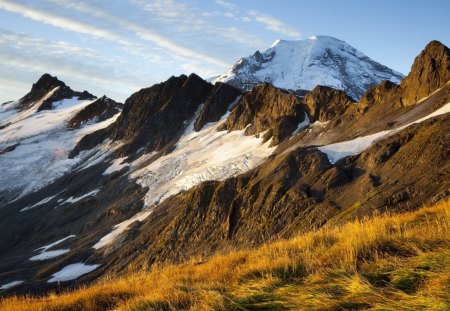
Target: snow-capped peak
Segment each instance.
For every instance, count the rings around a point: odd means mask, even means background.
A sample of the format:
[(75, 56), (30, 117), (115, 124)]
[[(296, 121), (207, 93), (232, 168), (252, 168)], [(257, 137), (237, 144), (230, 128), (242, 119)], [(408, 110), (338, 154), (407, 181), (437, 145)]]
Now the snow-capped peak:
[(247, 90), (258, 84), (268, 82), (280, 88), (296, 90), (310, 90), (319, 84), (344, 90), (355, 99), (359, 99), (370, 87), (379, 83), (384, 80), (389, 80), (395, 83), (399, 83), (403, 75), (374, 61), (345, 42), (329, 36), (312, 36), (306, 39), (296, 40), (276, 40), (269, 49), (263, 52), (258, 51), (247, 58), (243, 58), (236, 63), (231, 70), (217, 78), (214, 82), (225, 82), (237, 87)]

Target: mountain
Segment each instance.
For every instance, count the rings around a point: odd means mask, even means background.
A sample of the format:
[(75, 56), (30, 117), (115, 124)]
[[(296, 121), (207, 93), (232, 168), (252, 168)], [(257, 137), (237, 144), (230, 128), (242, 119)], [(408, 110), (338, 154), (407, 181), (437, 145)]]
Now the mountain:
[(113, 116), (120, 112), (122, 105), (104, 97), (98, 99), (87, 91), (81, 92), (76, 92), (55, 77), (45, 73), (33, 86), (30, 92), (17, 101), (2, 105), (0, 109), (0, 154), (2, 158), (0, 162), (2, 173), (0, 177), (0, 204), (4, 204), (12, 198), (25, 195), (42, 187), (69, 171), (76, 161), (67, 160), (66, 156), (78, 139), (89, 133), (97, 130), (115, 120)]
[[(385, 212), (401, 213), (449, 199), (450, 193), (450, 136), (450, 113), (449, 49), (434, 40), (416, 58), (410, 72), (399, 85), (386, 81), (370, 87), (357, 102), (343, 90), (317, 85), (300, 97), (297, 93), (264, 82), (246, 91), (225, 83), (211, 84), (194, 74), (182, 75), (140, 90), (129, 97), (123, 106), (109, 99), (51, 98), (63, 85), (52, 78), (44, 77), (49, 83), (36, 83), (24, 107), (20, 106), (22, 100), (1, 105), (1, 153), (0, 226), (3, 231), (0, 240), (0, 294), (23, 293), (42, 293), (84, 284), (116, 274), (120, 275), (166, 263), (184, 263), (194, 257), (208, 259), (212, 255), (232, 249), (251, 248), (273, 241)], [(38, 110), (47, 99), (46, 109)]]
[(247, 91), (260, 83), (270, 83), (277, 87), (292, 90), (311, 90), (318, 85), (328, 86), (345, 91), (352, 98), (359, 99), (368, 89), (384, 80), (388, 80), (397, 84), (402, 80), (403, 75), (374, 61), (345, 42), (328, 36), (314, 36), (307, 39), (292, 41), (278, 40), (267, 50), (262, 53), (258, 51), (248, 57), (240, 59), (228, 72), (216, 78), (214, 82), (224, 82)]

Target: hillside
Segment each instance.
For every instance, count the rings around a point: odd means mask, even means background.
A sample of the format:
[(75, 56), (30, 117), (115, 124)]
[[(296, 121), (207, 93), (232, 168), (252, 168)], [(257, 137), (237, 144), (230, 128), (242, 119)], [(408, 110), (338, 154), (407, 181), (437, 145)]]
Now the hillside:
[(41, 298), (17, 296), (0, 301), (0, 310), (231, 310), (422, 310), (448, 310), (450, 306), (450, 251), (450, 239), (448, 232), (450, 225), (450, 201), (444, 201), (434, 206), (399, 215), (381, 215), (359, 221), (353, 221), (341, 226), (328, 226), (312, 232), (252, 249), (230, 251), (223, 255), (216, 255), (208, 259), (194, 258), (182, 265), (154, 266), (147, 271), (137, 270), (121, 277), (107, 276), (92, 285), (61, 293), (52, 293)]

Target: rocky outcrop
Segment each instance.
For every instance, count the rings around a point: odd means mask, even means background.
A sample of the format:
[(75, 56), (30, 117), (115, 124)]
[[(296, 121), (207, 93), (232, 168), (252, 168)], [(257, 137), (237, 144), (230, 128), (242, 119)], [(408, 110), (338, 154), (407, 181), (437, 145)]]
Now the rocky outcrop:
[(304, 102), (309, 109), (309, 113), (313, 121), (317, 121), (324, 122), (334, 119), (339, 118), (343, 114), (350, 104), (354, 103), (352, 99), (343, 91), (324, 86), (317, 86), (310, 92), (306, 94), (304, 98)]
[(305, 110), (300, 101), (294, 94), (277, 88), (269, 84), (261, 84), (244, 94), (225, 122), (217, 129), (232, 131), (245, 129), (245, 135), (254, 135), (264, 132), (264, 142), (272, 138), (271, 145), (275, 145), (282, 141), (294, 132), (298, 125), (306, 117)]
[(112, 128), (112, 124), (109, 127), (102, 129), (96, 131), (91, 133), (84, 136), (77, 142), (75, 146), (70, 152), (68, 156), (71, 159), (77, 156), (82, 151), (91, 149), (102, 143), (104, 141), (109, 138), (110, 133)]
[(220, 117), (224, 115), (232, 102), (241, 94), (240, 90), (230, 85), (223, 83), (218, 82), (214, 86), (211, 92), (203, 106), (201, 111), (195, 122), (194, 127), (195, 131), (199, 131), (206, 124), (210, 122), (214, 122), (219, 121)]
[(415, 103), (422, 98), (427, 96), (450, 80), (450, 49), (438, 41), (431, 41), (425, 48), (416, 58), (407, 77), (401, 82), (400, 87), (404, 90), (404, 94), (402, 100), (403, 105), (410, 105)]
[(42, 102), (37, 109), (39, 111), (52, 109), (52, 104), (63, 99), (67, 99), (75, 97), (78, 97), (79, 100), (92, 100), (96, 98), (95, 96), (86, 91), (80, 92), (74, 91), (63, 82), (59, 80), (56, 76), (54, 77), (46, 73), (35, 83), (34, 83), (30, 92), (20, 99), (18, 107), (21, 111), (29, 108), (39, 101), (51, 91), (58, 87), (58, 89), (53, 92), (53, 94), (44, 100)]
[(73, 129), (81, 127), (85, 123), (90, 121), (93, 122), (100, 122), (108, 119), (115, 115), (121, 111), (123, 105), (105, 96), (103, 96), (87, 106), (76, 114), (68, 123), (68, 126)]
[(135, 151), (140, 148), (144, 148), (148, 151), (158, 150), (166, 146), (169, 142), (174, 141), (181, 135), (187, 124), (194, 115), (195, 111), (206, 101), (213, 86), (196, 75), (192, 74), (188, 77), (184, 75), (177, 77), (172, 77), (167, 81), (139, 91), (130, 96), (126, 101), (121, 114), (112, 129), (111, 136), (112, 140), (122, 140), (126, 143), (120, 152), (127, 153)]

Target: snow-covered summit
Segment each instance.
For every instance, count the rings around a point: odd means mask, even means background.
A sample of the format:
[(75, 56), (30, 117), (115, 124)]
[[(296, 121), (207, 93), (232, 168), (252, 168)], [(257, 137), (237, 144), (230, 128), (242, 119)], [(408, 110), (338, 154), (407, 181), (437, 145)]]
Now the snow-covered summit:
[(240, 59), (228, 72), (218, 77), (214, 82), (225, 82), (237, 87), (247, 90), (258, 84), (268, 82), (280, 88), (296, 90), (310, 90), (319, 84), (344, 90), (355, 99), (359, 99), (370, 87), (379, 83), (384, 80), (389, 80), (395, 83), (399, 83), (403, 75), (371, 59), (345, 42), (329, 36), (312, 36), (306, 39), (292, 41), (279, 39), (267, 50), (262, 53), (258, 51), (248, 57)]

